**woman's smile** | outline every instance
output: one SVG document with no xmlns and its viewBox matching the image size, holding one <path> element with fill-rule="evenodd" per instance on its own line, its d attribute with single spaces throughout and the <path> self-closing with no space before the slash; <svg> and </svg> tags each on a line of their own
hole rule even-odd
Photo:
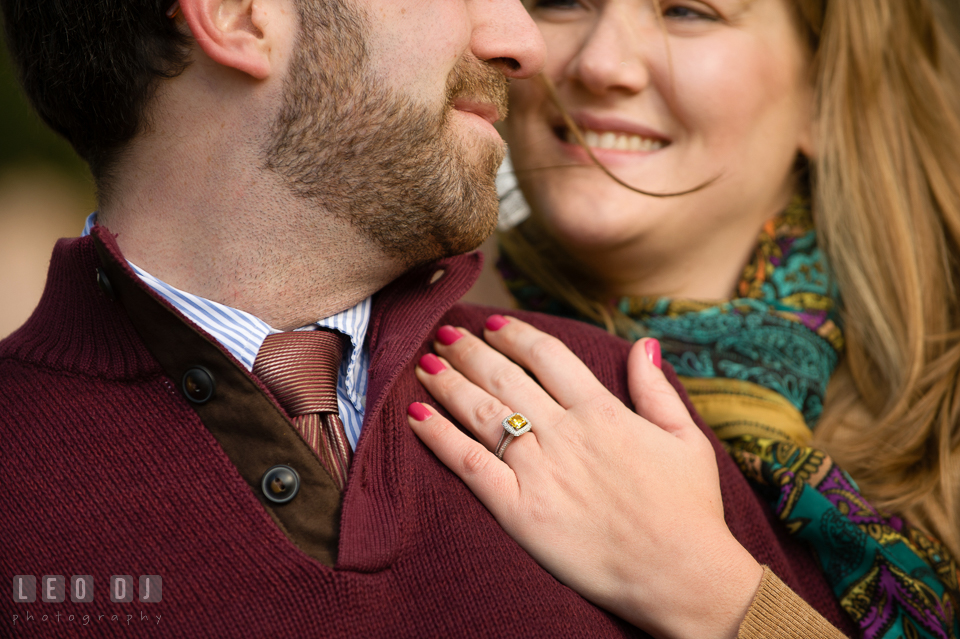
<svg viewBox="0 0 960 639">
<path fill-rule="evenodd" d="M 570 113 L 570 118 L 580 131 L 583 141 L 597 157 L 610 158 L 615 164 L 632 156 L 645 156 L 669 146 L 671 142 L 669 137 L 645 125 L 617 115 L 594 113 L 587 111 Z M 557 122 L 550 128 L 566 153 L 577 160 L 586 163 L 592 163 L 573 130 L 563 118 L 558 118 Z"/>
</svg>

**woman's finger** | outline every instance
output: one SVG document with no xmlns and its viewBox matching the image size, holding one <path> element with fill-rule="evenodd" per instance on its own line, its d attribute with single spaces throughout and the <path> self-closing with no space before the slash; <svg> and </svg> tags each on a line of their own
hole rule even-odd
<svg viewBox="0 0 960 639">
<path fill-rule="evenodd" d="M 661 357 L 660 344 L 656 339 L 646 338 L 635 343 L 631 349 L 628 360 L 628 387 L 637 414 L 668 432 L 682 438 L 702 435 L 673 386 L 668 382 L 661 369 Z"/>
<path fill-rule="evenodd" d="M 416 370 L 417 377 L 432 396 L 440 403 L 489 450 L 494 450 L 504 432 L 502 421 L 515 412 L 520 412 L 502 402 L 469 380 L 444 360 L 429 353 L 421 359 Z M 532 442 L 524 442 L 528 445 Z"/>
<path fill-rule="evenodd" d="M 564 410 L 547 392 L 516 363 L 465 329 L 443 326 L 438 332 L 435 347 L 438 353 L 448 360 L 454 368 L 479 387 L 511 409 L 508 414 L 518 411 L 537 425 L 557 424 L 563 417 Z M 450 409 L 446 401 L 441 402 Z"/>
<path fill-rule="evenodd" d="M 485 505 L 503 526 L 505 519 L 518 511 L 519 497 L 519 485 L 516 475 L 507 464 L 503 463 L 480 443 L 467 436 L 431 407 L 421 403 L 413 403 L 408 409 L 408 421 L 414 431 L 427 447 L 431 449 L 441 462 L 453 471 Z"/>
<path fill-rule="evenodd" d="M 484 337 L 493 347 L 535 375 L 542 386 L 564 409 L 588 401 L 596 396 L 609 394 L 608 390 L 600 383 L 586 365 L 558 339 L 516 318 L 494 315 L 487 319 Z"/>
</svg>

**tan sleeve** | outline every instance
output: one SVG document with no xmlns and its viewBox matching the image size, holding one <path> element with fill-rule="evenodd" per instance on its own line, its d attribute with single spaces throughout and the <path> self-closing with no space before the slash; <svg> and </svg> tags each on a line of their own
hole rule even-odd
<svg viewBox="0 0 960 639">
<path fill-rule="evenodd" d="M 764 566 L 764 573 L 757 593 L 738 632 L 738 639 L 846 639 L 844 635 L 780 580 L 768 567 Z"/>
</svg>

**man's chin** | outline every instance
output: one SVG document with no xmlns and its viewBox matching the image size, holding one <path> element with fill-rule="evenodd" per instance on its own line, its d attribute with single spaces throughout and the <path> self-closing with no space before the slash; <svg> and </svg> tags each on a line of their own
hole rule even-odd
<svg viewBox="0 0 960 639">
<path fill-rule="evenodd" d="M 477 249 L 495 232 L 499 217 L 499 201 L 496 188 L 496 175 L 506 155 L 506 145 L 498 133 L 494 136 L 474 134 L 460 144 L 460 161 L 463 167 L 461 178 L 464 184 L 470 185 L 462 194 L 462 201 L 448 203 L 449 209 L 440 213 L 439 219 L 446 221 L 441 228 L 435 229 L 438 251 L 435 259 L 463 254 Z M 449 215 L 459 209 L 459 215 Z"/>
<path fill-rule="evenodd" d="M 479 135 L 471 131 L 472 135 L 462 137 L 461 142 L 464 159 L 472 164 L 477 176 L 491 176 L 495 180 L 497 172 L 507 153 L 507 147 L 505 142 L 491 125 L 496 136 L 489 135 L 485 132 Z"/>
<path fill-rule="evenodd" d="M 484 196 L 476 198 L 476 205 L 469 210 L 462 210 L 462 214 L 455 219 L 444 215 L 448 223 L 435 226 L 430 233 L 425 233 L 398 252 L 392 251 L 394 257 L 404 263 L 408 269 L 446 258 L 468 253 L 478 249 L 496 230 L 499 214 L 499 205 L 496 196 L 495 186 L 491 185 Z"/>
<path fill-rule="evenodd" d="M 472 233 L 462 235 L 457 243 L 450 247 L 445 257 L 463 254 L 479 249 L 482 244 L 496 231 L 498 221 L 499 207 L 497 206 L 492 211 L 482 212 L 477 211 L 477 216 L 476 225 Z"/>
</svg>

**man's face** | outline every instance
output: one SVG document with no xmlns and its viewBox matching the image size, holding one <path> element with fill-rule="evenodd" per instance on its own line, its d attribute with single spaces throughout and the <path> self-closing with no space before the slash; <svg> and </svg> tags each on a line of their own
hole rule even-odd
<svg viewBox="0 0 960 639">
<path fill-rule="evenodd" d="M 506 115 L 507 81 L 501 73 L 456 44 L 465 35 L 447 31 L 428 41 L 422 29 L 439 27 L 421 15 L 408 15 L 403 6 L 408 2 L 383 2 L 381 8 L 365 8 L 350 0 L 330 0 L 320 3 L 303 0 L 299 3 L 302 25 L 286 84 L 283 105 L 274 124 L 273 142 L 267 152 L 266 165 L 284 178 L 295 193 L 348 220 L 376 241 L 389 256 L 409 266 L 474 249 L 493 231 L 498 216 L 494 178 L 504 153 L 504 144 L 488 121 L 468 111 L 479 111 L 490 119 L 491 112 Z M 463 4 L 441 0 L 438 12 L 454 12 Z M 469 28 L 469 22 L 450 15 L 447 24 Z M 432 3 L 414 2 L 410 7 L 422 7 Z M 422 48 L 410 50 L 417 40 Z"/>
</svg>

